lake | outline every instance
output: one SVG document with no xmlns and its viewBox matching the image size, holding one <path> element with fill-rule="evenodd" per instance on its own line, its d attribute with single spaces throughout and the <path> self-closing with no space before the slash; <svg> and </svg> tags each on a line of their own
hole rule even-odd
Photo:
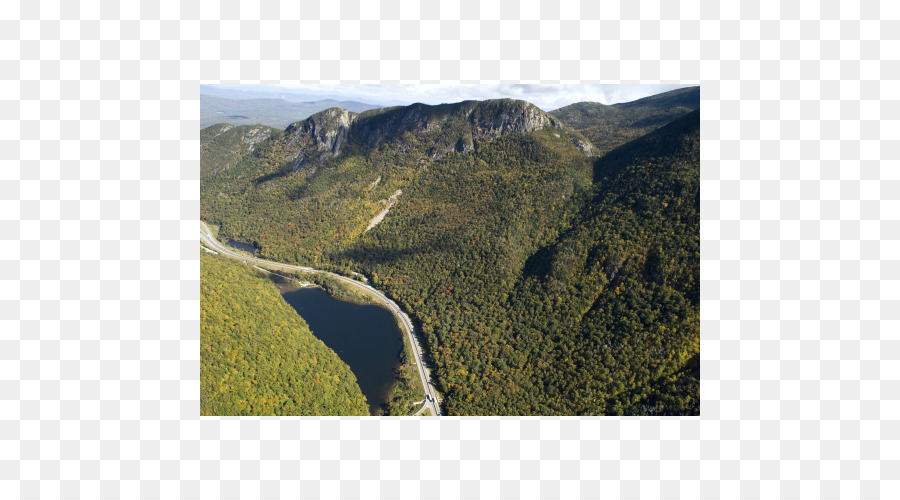
<svg viewBox="0 0 900 500">
<path fill-rule="evenodd" d="M 251 245 L 231 240 L 226 240 L 224 245 L 240 250 L 250 253 L 251 255 L 255 255 L 255 248 Z"/>
<path fill-rule="evenodd" d="M 387 309 L 374 305 L 362 305 L 336 300 L 321 288 L 283 288 L 282 296 L 307 322 L 313 334 L 333 350 L 351 368 L 369 404 L 370 415 L 382 415 L 382 405 L 386 405 L 388 394 L 395 381 L 395 369 L 400 365 L 400 354 L 403 347 L 402 333 L 393 315 Z"/>
</svg>

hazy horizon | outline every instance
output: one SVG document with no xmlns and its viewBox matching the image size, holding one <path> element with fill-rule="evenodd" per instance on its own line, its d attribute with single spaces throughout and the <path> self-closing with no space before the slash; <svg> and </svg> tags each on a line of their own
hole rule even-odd
<svg viewBox="0 0 900 500">
<path fill-rule="evenodd" d="M 555 85 L 533 84 L 456 84 L 452 85 L 436 84 L 258 84 L 203 84 L 200 89 L 212 87 L 223 90 L 251 93 L 257 98 L 267 94 L 274 98 L 301 97 L 316 101 L 330 99 L 341 101 L 353 101 L 382 106 L 406 105 L 420 103 L 433 105 L 471 100 L 480 100 L 504 98 L 520 99 L 533 103 L 545 111 L 550 111 L 579 102 L 597 102 L 605 105 L 627 102 L 681 88 L 699 86 L 698 84 L 559 84 Z"/>
</svg>

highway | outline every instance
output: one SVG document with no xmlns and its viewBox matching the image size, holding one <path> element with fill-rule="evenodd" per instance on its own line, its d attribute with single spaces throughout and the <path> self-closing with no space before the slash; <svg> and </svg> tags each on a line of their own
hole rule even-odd
<svg viewBox="0 0 900 500">
<path fill-rule="evenodd" d="M 423 360 L 422 349 L 415 335 L 412 323 L 408 316 L 391 300 L 378 290 L 364 283 L 330 272 L 307 267 L 297 266 L 279 263 L 242 255 L 235 253 L 229 248 L 219 243 L 212 234 L 208 226 L 200 220 L 200 233 L 201 241 L 211 249 L 217 251 L 221 254 L 244 261 L 246 263 L 254 263 L 276 268 L 328 275 L 345 283 L 365 290 L 375 295 L 399 319 L 409 339 L 415 359 L 414 363 L 417 367 L 426 396 L 425 407 L 431 408 L 431 415 L 441 415 L 439 403 L 436 398 L 430 380 L 430 373 Z"/>
</svg>

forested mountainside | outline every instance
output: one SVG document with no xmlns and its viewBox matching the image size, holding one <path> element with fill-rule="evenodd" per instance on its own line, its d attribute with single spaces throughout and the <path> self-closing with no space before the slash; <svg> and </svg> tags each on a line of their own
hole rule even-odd
<svg viewBox="0 0 900 500">
<path fill-rule="evenodd" d="M 537 343 L 532 357 L 544 356 L 543 364 L 553 366 L 557 376 L 534 378 L 542 383 L 538 390 L 549 395 L 547 412 L 602 414 L 699 414 L 699 271 L 700 267 L 699 110 L 602 157 L 595 166 L 596 183 L 591 197 L 570 229 L 553 244 L 532 256 L 510 304 L 511 316 L 520 320 L 514 331 L 534 331 L 542 341 Z"/>
<path fill-rule="evenodd" d="M 346 254 L 370 272 L 379 286 L 389 291 L 420 321 L 427 338 L 449 414 L 691 414 L 699 413 L 699 374 L 695 369 L 699 348 L 699 113 L 694 113 L 644 138 L 626 145 L 595 164 L 596 185 L 581 185 L 576 169 L 567 171 L 549 157 L 528 161 L 529 147 L 501 141 L 457 167 L 436 166 L 422 183 L 428 185 L 372 237 L 364 239 Z M 479 181 L 505 161 L 521 174 L 513 181 L 494 180 L 483 184 Z"/>
<path fill-rule="evenodd" d="M 500 100 L 433 106 L 418 105 L 370 111 L 359 115 L 339 109 L 326 110 L 287 128 L 283 133 L 257 145 L 253 155 L 245 157 L 236 168 L 201 177 L 201 218 L 222 226 L 220 237 L 256 244 L 262 257 L 278 261 L 333 265 L 347 261 L 338 255 L 365 234 L 377 235 L 379 226 L 366 233 L 366 228 L 400 190 L 394 210 L 402 213 L 408 198 L 419 196 L 418 186 L 426 187 L 431 176 L 443 176 L 461 162 L 470 162 L 476 149 L 490 164 L 479 179 L 468 178 L 467 169 L 459 171 L 459 181 L 480 183 L 470 187 L 477 196 L 494 196 L 493 190 L 534 197 L 533 202 L 539 204 L 546 191 L 561 182 L 589 184 L 591 176 L 590 145 L 581 135 L 557 122 L 535 106 L 522 101 Z M 505 139 L 501 145 L 493 145 L 495 137 Z M 548 164 L 529 166 L 547 159 Z M 515 200 L 505 195 L 497 199 Z"/>
<path fill-rule="evenodd" d="M 590 140 L 600 154 L 607 152 L 627 142 L 650 132 L 689 112 L 700 108 L 700 87 L 689 87 L 651 96 L 630 102 L 611 105 L 605 105 L 594 102 L 585 102 L 573 104 L 548 113 L 581 133 Z"/>
<path fill-rule="evenodd" d="M 600 158 L 581 134 L 527 102 L 506 100 L 382 109 L 359 114 L 329 109 L 262 142 L 231 169 L 201 177 L 201 218 L 221 226 L 220 236 L 255 244 L 263 258 L 342 271 L 361 271 L 410 313 L 424 334 L 433 375 L 448 414 L 698 414 L 699 406 L 699 111 L 681 118 Z M 390 205 L 390 213 L 369 231 L 370 220 Z"/>
<path fill-rule="evenodd" d="M 352 371 L 335 353 L 311 333 L 306 323 L 282 298 L 272 283 L 242 263 L 201 251 L 201 415 L 369 415 L 368 406 Z"/>
<path fill-rule="evenodd" d="M 200 162 L 201 176 L 211 175 L 231 168 L 245 155 L 252 152 L 258 143 L 264 141 L 281 132 L 280 130 L 262 125 L 253 125 L 235 126 L 225 123 L 220 123 L 201 130 L 201 155 Z"/>
</svg>

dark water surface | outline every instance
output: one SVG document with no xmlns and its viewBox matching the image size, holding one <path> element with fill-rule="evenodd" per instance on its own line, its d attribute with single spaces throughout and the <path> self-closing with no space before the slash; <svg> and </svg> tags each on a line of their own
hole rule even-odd
<svg viewBox="0 0 900 500">
<path fill-rule="evenodd" d="M 247 252 L 255 256 L 255 248 L 251 245 L 230 240 L 226 240 L 224 245 L 240 250 Z"/>
<path fill-rule="evenodd" d="M 399 364 L 402 345 L 402 334 L 392 314 L 384 308 L 374 305 L 362 305 L 336 300 L 320 288 L 303 288 L 283 293 L 283 297 L 307 322 L 314 335 L 335 351 L 342 360 L 349 365 L 356 377 L 362 392 L 366 396 L 372 416 L 382 414 L 382 404 L 386 404 L 388 393 L 395 380 L 394 371 Z"/>
</svg>

